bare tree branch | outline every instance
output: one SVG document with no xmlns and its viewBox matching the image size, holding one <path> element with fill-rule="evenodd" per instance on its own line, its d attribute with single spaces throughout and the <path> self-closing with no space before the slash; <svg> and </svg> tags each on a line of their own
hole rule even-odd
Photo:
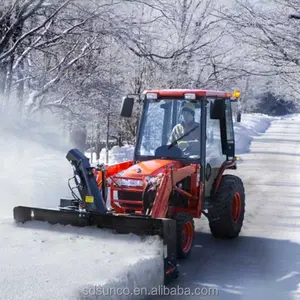
<svg viewBox="0 0 300 300">
<path fill-rule="evenodd" d="M 3 60 L 14 52 L 20 42 L 30 35 L 31 35 L 42 28 L 56 15 L 71 1 L 67 0 L 53 13 L 41 24 L 37 26 L 21 36 L 8 51 L 5 52 L 0 55 L 0 61 Z M 16 28 L 17 21 L 16 23 L 13 24 L 6 34 L 6 37 L 9 37 L 13 32 L 12 30 Z M 0 53 L 5 49 L 1 48 L 5 44 L 5 40 L 7 43 L 7 38 L 4 37 L 2 41 L 1 43 L 0 41 Z M 28 17 L 33 14 L 36 10 L 35 11 L 32 7 L 30 14 L 29 12 L 27 13 Z M 37 4 L 35 7 L 38 8 L 41 6 Z M 44 1 L 43 0 L 39 0 L 40 4 Z M 28 18 L 24 16 L 23 18 Z"/>
</svg>

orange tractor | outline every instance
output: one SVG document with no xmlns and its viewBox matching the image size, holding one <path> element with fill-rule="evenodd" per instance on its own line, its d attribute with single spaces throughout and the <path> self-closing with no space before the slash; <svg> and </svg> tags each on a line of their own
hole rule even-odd
<svg viewBox="0 0 300 300">
<path fill-rule="evenodd" d="M 58 209 L 50 209 L 19 206 L 14 208 L 14 217 L 16 221 L 21 222 L 32 220 L 46 221 L 51 223 L 70 224 L 76 226 L 90 226 L 95 225 L 101 228 L 110 228 L 119 232 L 145 235 L 160 235 L 163 239 L 164 250 L 163 254 L 165 283 L 177 275 L 177 259 L 188 257 L 192 250 L 195 236 L 194 218 L 199 218 L 203 215 L 208 218 L 210 229 L 213 235 L 220 238 L 233 238 L 238 236 L 243 224 L 245 208 L 245 193 L 242 181 L 238 176 L 223 173 L 229 169 L 236 170 L 235 144 L 232 111 L 232 102 L 238 101 L 239 92 L 230 93 L 206 90 L 174 90 L 149 90 L 144 92 L 142 97 L 138 97 L 138 101 L 142 102 L 143 108 L 138 131 L 133 159 L 112 165 L 99 165 L 95 168 L 90 165 L 88 159 L 76 149 L 69 150 L 67 157 L 74 169 L 74 178 L 79 197 L 70 186 L 74 199 L 61 199 Z M 121 117 L 131 117 L 136 97 L 127 96 L 122 100 Z"/>
</svg>

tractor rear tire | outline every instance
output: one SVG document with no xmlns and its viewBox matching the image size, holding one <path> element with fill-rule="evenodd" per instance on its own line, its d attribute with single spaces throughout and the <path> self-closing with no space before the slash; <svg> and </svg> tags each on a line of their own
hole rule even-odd
<svg viewBox="0 0 300 300">
<path fill-rule="evenodd" d="M 239 234 L 243 225 L 244 216 L 245 212 L 245 193 L 244 186 L 242 181 L 239 177 L 232 175 L 223 175 L 218 189 L 216 193 L 215 198 L 213 198 L 212 205 L 208 210 L 209 215 L 217 218 L 214 221 L 210 216 L 209 221 L 210 231 L 214 237 L 219 238 L 228 239 L 237 237 Z"/>
<path fill-rule="evenodd" d="M 195 228 L 194 221 L 192 216 L 186 213 L 180 213 L 176 214 L 175 219 L 177 222 L 177 258 L 186 258 L 189 256 L 194 244 L 195 236 Z"/>
</svg>

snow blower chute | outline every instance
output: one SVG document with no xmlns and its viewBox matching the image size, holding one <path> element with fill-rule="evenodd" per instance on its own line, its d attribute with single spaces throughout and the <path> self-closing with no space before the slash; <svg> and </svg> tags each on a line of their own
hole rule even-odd
<svg viewBox="0 0 300 300">
<path fill-rule="evenodd" d="M 111 229 L 120 234 L 133 233 L 141 236 L 150 235 L 157 235 L 162 238 L 164 248 L 162 252 L 162 258 L 164 261 L 164 279 L 166 285 L 173 278 L 177 277 L 176 232 L 176 224 L 175 220 L 164 218 L 152 218 L 146 215 L 130 213 L 117 213 L 113 210 L 109 210 L 103 197 L 103 192 L 98 186 L 95 175 L 95 168 L 90 165 L 89 159 L 76 149 L 72 149 L 68 153 L 66 157 L 73 167 L 74 171 L 74 176 L 69 181 L 69 186 L 74 199 L 61 199 L 60 204 L 57 209 L 42 208 L 21 206 L 14 207 L 13 213 L 16 222 L 39 221 L 44 221 L 53 224 L 71 225 L 80 227 L 89 226 L 95 226 L 106 229 Z M 71 187 L 70 182 L 73 178 L 75 182 L 75 186 Z M 76 187 L 80 196 L 78 196 L 74 191 Z"/>
</svg>

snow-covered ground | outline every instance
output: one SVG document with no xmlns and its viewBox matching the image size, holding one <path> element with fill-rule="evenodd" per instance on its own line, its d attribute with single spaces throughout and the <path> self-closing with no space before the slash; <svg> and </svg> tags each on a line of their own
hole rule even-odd
<svg viewBox="0 0 300 300">
<path fill-rule="evenodd" d="M 135 286 L 149 288 L 162 284 L 162 278 L 161 241 L 155 237 L 142 241 L 139 237 L 131 235 L 116 236 L 111 232 L 97 229 L 85 228 L 73 228 L 61 226 L 51 226 L 47 224 L 36 222 L 24 224 L 15 224 L 12 219 L 12 208 L 17 205 L 24 205 L 52 207 L 57 205 L 59 198 L 69 196 L 67 181 L 72 175 L 70 166 L 65 156 L 69 148 L 56 135 L 50 134 L 45 135 L 45 130 L 39 126 L 30 126 L 21 122 L 12 126 L 12 122 L 0 122 L 0 129 L 1 142 L 0 147 L 0 177 L 2 196 L 2 207 L 0 213 L 0 232 L 2 239 L 2 244 L 0 250 L 0 299 L 95 299 L 101 290 L 100 286 L 112 287 L 127 288 L 132 292 Z M 248 153 L 251 140 L 262 135 L 275 118 L 257 114 L 255 115 L 243 115 L 242 123 L 235 123 L 235 128 L 238 154 Z M 115 147 L 110 154 L 110 163 L 121 161 L 132 158 L 132 147 L 128 146 L 120 149 Z M 131 296 L 126 294 L 113 295 L 110 299 L 125 299 Z M 196 268 L 201 269 L 201 264 Z"/>
<path fill-rule="evenodd" d="M 105 292 L 108 286 L 118 286 L 124 288 L 129 288 L 133 285 L 142 286 L 151 288 L 153 284 L 162 284 L 162 262 L 160 250 L 161 246 L 160 240 L 151 238 L 143 241 L 138 237 L 133 235 L 120 235 L 116 237 L 112 232 L 93 228 L 72 228 L 68 226 L 51 225 L 40 222 L 28 223 L 16 226 L 12 225 L 10 221 L 0 221 L 1 242 L 0 259 L 1 270 L 0 281 L 0 299 L 96 299 L 95 289 Z M 120 299 L 117 294 L 111 299 Z"/>
</svg>

